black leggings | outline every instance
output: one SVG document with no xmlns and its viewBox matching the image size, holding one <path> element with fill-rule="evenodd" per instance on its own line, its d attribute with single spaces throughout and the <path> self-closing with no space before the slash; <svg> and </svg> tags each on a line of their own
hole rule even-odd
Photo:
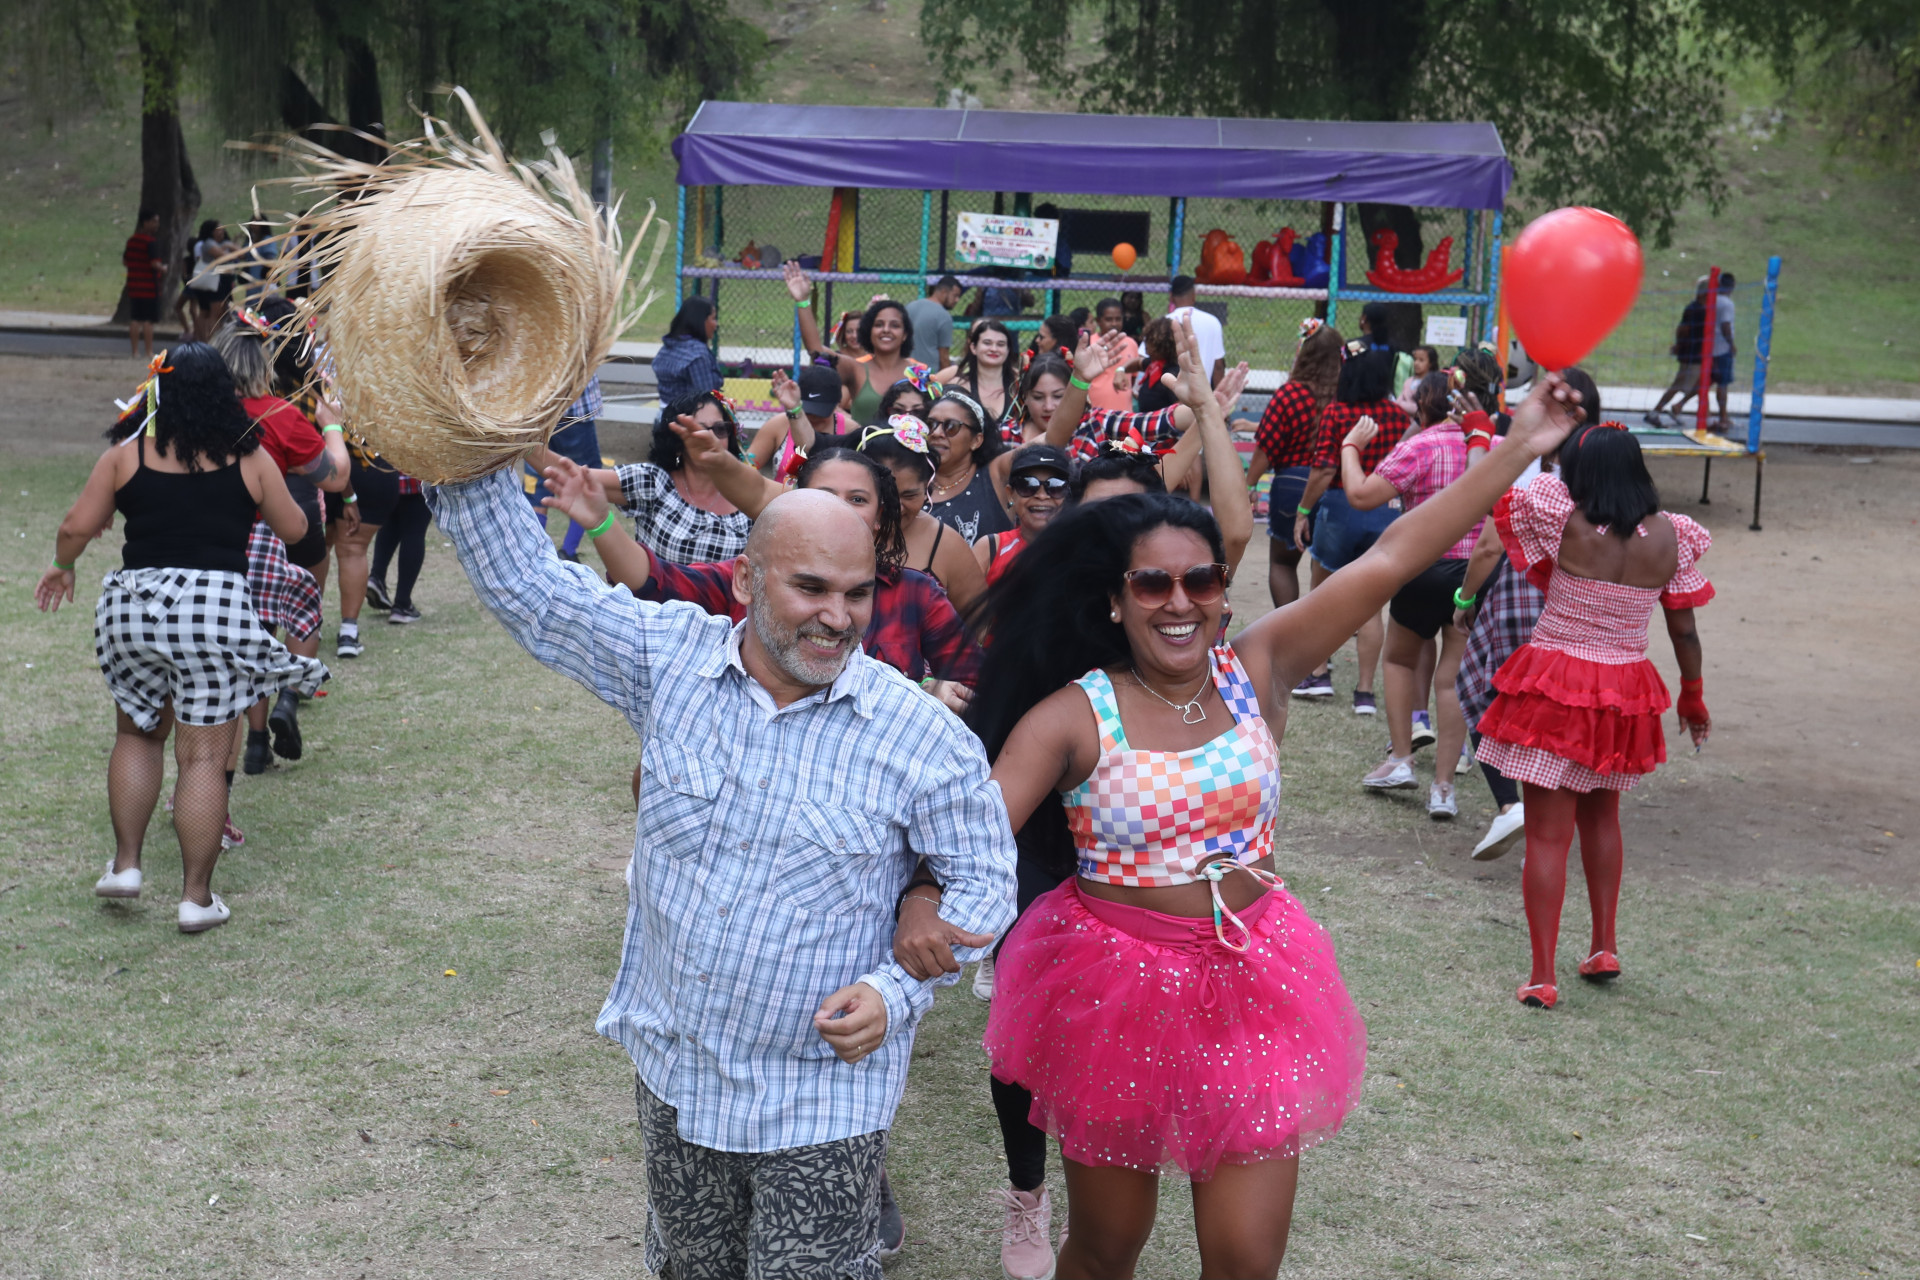
<svg viewBox="0 0 1920 1280">
<path fill-rule="evenodd" d="M 990 1076 L 991 1095 L 1002 1133 L 1011 1185 L 1017 1190 L 1029 1192 L 1037 1190 L 1045 1181 L 1048 1135 L 1029 1121 L 1033 1099 L 1029 1090 Z M 1016 865 L 1017 907 L 1021 915 L 1037 898 L 1071 877 L 1053 874 L 1023 848 Z M 1030 835 L 1024 828 L 1016 844 L 1024 844 Z"/>
<path fill-rule="evenodd" d="M 423 495 L 405 494 L 399 496 L 388 519 L 380 525 L 373 544 L 371 579 L 384 583 L 389 565 L 398 547 L 398 577 L 392 597 L 395 608 L 412 608 L 411 594 L 424 562 L 426 534 L 433 516 Z"/>
<path fill-rule="evenodd" d="M 1478 762 L 1494 800 L 1501 808 L 1520 803 L 1521 797 L 1518 786 L 1493 766 L 1482 759 Z M 1483 736 L 1476 730 L 1469 734 L 1476 751 Z"/>
</svg>

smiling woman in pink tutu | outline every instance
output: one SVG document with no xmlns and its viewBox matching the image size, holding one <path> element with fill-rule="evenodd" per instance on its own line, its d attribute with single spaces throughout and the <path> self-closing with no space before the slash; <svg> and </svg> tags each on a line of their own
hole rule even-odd
<svg viewBox="0 0 1920 1280">
<path fill-rule="evenodd" d="M 985 624 L 993 638 L 970 718 L 984 739 L 1013 824 L 1032 847 L 1072 844 L 1079 872 L 1030 904 L 1000 953 L 986 1043 L 996 1081 L 1031 1093 L 1030 1119 L 1058 1139 L 1066 1162 L 1070 1229 L 1053 1273 L 1061 1277 L 1130 1277 L 1153 1224 L 1162 1167 L 1190 1178 L 1203 1276 L 1274 1276 L 1285 1251 L 1301 1150 L 1334 1134 L 1359 1097 L 1366 1031 L 1342 983 L 1331 940 L 1274 875 L 1272 849 L 1280 786 L 1274 691 L 1284 692 L 1479 520 L 1531 460 L 1557 446 L 1577 415 L 1551 377 L 1515 416 L 1511 433 L 1484 463 L 1397 522 L 1370 551 L 1303 600 L 1261 618 L 1229 643 L 1215 645 L 1227 582 L 1219 531 L 1210 514 L 1180 497 L 1134 494 L 1070 511 L 1050 524 L 989 594 Z M 1219 413 L 1184 332 L 1178 395 L 1198 414 Z"/>
</svg>

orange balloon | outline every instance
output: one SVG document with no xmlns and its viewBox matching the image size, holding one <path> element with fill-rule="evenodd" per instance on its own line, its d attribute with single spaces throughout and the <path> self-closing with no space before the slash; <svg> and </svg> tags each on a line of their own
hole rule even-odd
<svg viewBox="0 0 1920 1280">
<path fill-rule="evenodd" d="M 1130 243 L 1122 243 L 1115 246 L 1112 251 L 1112 258 L 1116 266 L 1123 271 L 1130 269 L 1135 263 L 1137 259 L 1137 251 Z"/>
</svg>

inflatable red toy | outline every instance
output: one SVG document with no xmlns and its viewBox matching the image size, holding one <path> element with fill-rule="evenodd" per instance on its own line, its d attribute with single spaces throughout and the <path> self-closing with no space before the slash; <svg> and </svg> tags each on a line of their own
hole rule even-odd
<svg viewBox="0 0 1920 1280">
<path fill-rule="evenodd" d="M 1403 293 L 1431 293 L 1450 287 L 1464 278 L 1464 270 L 1448 271 L 1452 237 L 1444 237 L 1429 255 L 1423 268 L 1410 271 L 1397 266 L 1393 257 L 1398 245 L 1397 233 L 1382 227 L 1369 238 L 1376 252 L 1373 269 L 1367 272 L 1367 279 L 1381 290 Z"/>
</svg>

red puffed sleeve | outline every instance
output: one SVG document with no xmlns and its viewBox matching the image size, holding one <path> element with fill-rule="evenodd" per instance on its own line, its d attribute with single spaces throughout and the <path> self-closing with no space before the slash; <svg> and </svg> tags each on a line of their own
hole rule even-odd
<svg viewBox="0 0 1920 1280">
<path fill-rule="evenodd" d="M 1563 482 L 1556 476 L 1543 474 L 1523 489 L 1511 489 L 1496 502 L 1491 516 L 1512 565 L 1526 573 L 1530 582 L 1543 591 L 1547 589 L 1567 522 L 1576 508 Z"/>
<path fill-rule="evenodd" d="M 1669 610 L 1691 609 L 1705 605 L 1715 597 L 1715 589 L 1697 567 L 1697 561 L 1711 547 L 1711 535 L 1704 527 L 1685 515 L 1666 513 L 1674 529 L 1678 548 L 1678 558 L 1675 573 L 1661 595 L 1662 607 Z"/>
</svg>

